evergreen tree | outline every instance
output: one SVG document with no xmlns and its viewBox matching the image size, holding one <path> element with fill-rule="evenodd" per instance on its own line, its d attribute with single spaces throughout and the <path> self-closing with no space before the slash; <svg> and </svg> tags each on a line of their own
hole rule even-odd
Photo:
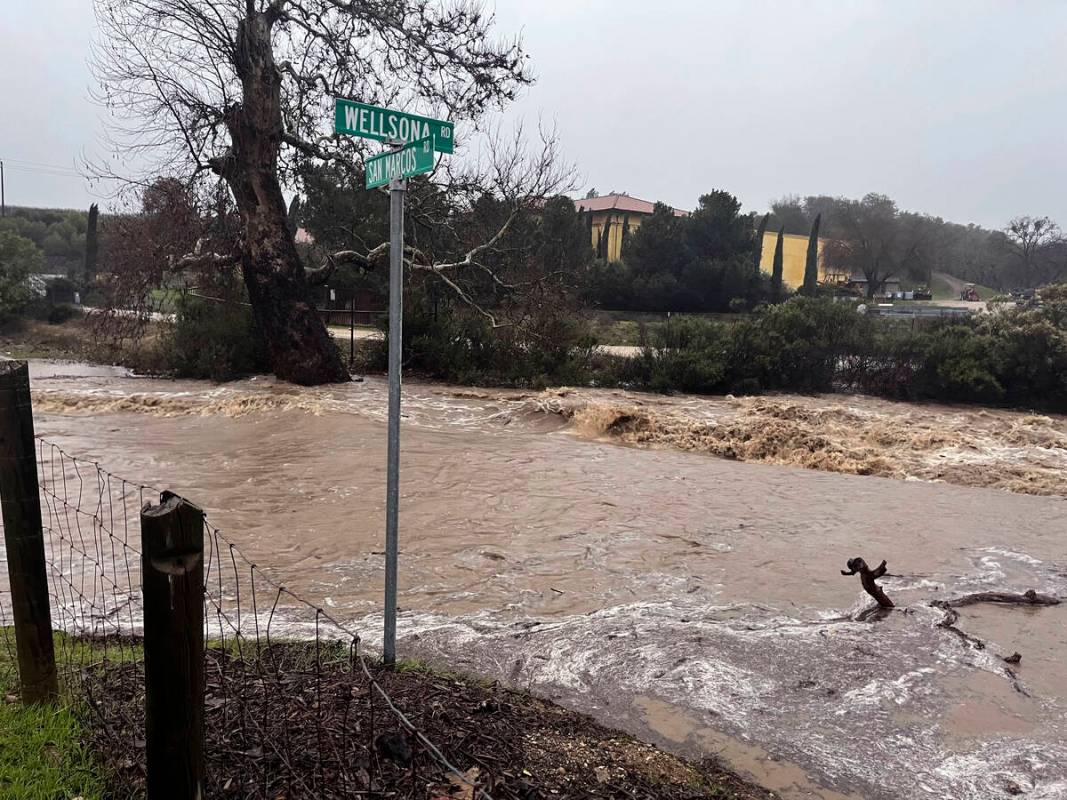
<svg viewBox="0 0 1067 800">
<path fill-rule="evenodd" d="M 564 195 L 546 199 L 536 220 L 536 226 L 532 232 L 535 258 L 546 271 L 558 271 L 572 276 L 586 271 L 593 256 L 590 238 L 582 213 L 576 209 L 572 200 Z"/>
<path fill-rule="evenodd" d="M 99 247 L 98 242 L 98 205 L 94 203 L 89 206 L 86 233 L 84 260 L 83 264 L 82 277 L 84 284 L 89 284 L 95 277 Z"/>
<path fill-rule="evenodd" d="M 291 234 L 295 234 L 296 230 L 300 227 L 302 210 L 301 200 L 299 195 L 294 195 L 289 204 L 287 214 L 287 224 Z"/>
<path fill-rule="evenodd" d="M 766 213 L 761 219 L 757 228 L 755 240 L 755 247 L 753 256 L 754 262 L 754 271 L 757 277 L 759 276 L 763 247 L 763 241 L 770 216 L 770 213 Z"/>
<path fill-rule="evenodd" d="M 771 282 L 772 298 L 775 303 L 781 299 L 782 291 L 783 267 L 784 226 L 779 231 L 774 252 Z"/>
<path fill-rule="evenodd" d="M 611 227 L 613 223 L 612 215 L 609 213 L 605 220 L 601 231 L 597 249 L 597 257 L 605 262 L 610 260 L 610 237 Z"/>
<path fill-rule="evenodd" d="M 810 230 L 806 257 L 803 287 L 803 294 L 813 297 L 817 294 L 818 274 L 818 241 L 821 218 L 821 214 L 817 214 Z"/>
<path fill-rule="evenodd" d="M 620 259 L 624 259 L 627 249 L 628 242 L 631 234 L 631 231 L 629 223 L 629 213 L 624 216 L 621 238 L 620 249 Z"/>
</svg>

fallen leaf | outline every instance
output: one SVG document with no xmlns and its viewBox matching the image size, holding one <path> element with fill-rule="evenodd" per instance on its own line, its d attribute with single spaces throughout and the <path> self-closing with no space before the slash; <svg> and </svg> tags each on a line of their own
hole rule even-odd
<svg viewBox="0 0 1067 800">
<path fill-rule="evenodd" d="M 480 774 L 480 769 L 477 767 L 472 767 L 464 773 L 462 779 L 454 775 L 448 775 L 448 779 L 451 786 L 449 793 L 444 800 L 474 800 L 476 783 Z"/>
</svg>

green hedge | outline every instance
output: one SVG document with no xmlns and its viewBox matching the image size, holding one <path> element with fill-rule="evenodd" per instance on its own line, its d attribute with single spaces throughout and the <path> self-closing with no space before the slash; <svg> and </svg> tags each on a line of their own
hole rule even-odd
<svg viewBox="0 0 1067 800">
<path fill-rule="evenodd" d="M 618 382 L 659 391 L 755 393 L 772 390 L 807 392 L 857 391 L 904 399 L 1020 405 L 1067 411 L 1067 298 L 1061 300 L 1059 288 L 1045 291 L 1040 306 L 1025 310 L 1005 310 L 968 319 L 924 320 L 914 328 L 911 323 L 863 316 L 849 305 L 798 297 L 733 326 L 696 319 L 681 320 L 646 349 L 637 364 L 617 369 Z"/>
</svg>

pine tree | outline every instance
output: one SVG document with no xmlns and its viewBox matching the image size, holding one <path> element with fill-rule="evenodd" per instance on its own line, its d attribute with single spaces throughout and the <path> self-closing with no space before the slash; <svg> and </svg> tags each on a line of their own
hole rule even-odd
<svg viewBox="0 0 1067 800">
<path fill-rule="evenodd" d="M 94 203 L 89 206 L 87 224 L 82 279 L 87 286 L 95 278 L 98 253 L 98 205 Z"/>
<path fill-rule="evenodd" d="M 784 225 L 779 231 L 774 252 L 771 282 L 772 300 L 776 302 L 780 301 L 782 294 L 783 262 L 784 232 Z"/>
<path fill-rule="evenodd" d="M 813 297 L 817 294 L 818 276 L 818 243 L 821 214 L 817 214 L 810 231 L 806 259 L 802 294 Z"/>
<path fill-rule="evenodd" d="M 770 213 L 766 213 L 759 222 L 756 233 L 755 240 L 755 247 L 753 256 L 754 264 L 754 271 L 757 278 L 759 274 L 762 256 L 764 238 L 770 215 Z"/>
</svg>

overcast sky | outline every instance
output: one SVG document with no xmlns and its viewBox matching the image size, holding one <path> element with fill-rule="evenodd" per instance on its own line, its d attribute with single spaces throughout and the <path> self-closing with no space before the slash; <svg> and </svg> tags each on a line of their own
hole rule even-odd
<svg viewBox="0 0 1067 800">
<path fill-rule="evenodd" d="M 539 113 L 557 122 L 568 157 L 579 165 L 584 185 L 692 208 L 701 193 L 721 187 L 738 195 L 747 209 L 764 211 L 772 200 L 787 194 L 862 195 L 872 190 L 888 194 L 905 208 L 999 228 L 1015 214 L 1047 214 L 1067 224 L 1067 1 L 1029 0 L 995 2 L 931 0 L 764 2 L 739 0 L 497 0 L 498 32 L 521 32 L 539 80 L 510 113 L 535 119 Z M 34 163 L 73 168 L 78 158 L 98 147 L 102 112 L 89 101 L 88 44 L 94 28 L 90 0 L 3 0 L 0 30 L 0 155 L 5 162 L 8 204 L 84 207 L 93 197 L 84 181 L 70 175 L 33 172 Z"/>
</svg>

